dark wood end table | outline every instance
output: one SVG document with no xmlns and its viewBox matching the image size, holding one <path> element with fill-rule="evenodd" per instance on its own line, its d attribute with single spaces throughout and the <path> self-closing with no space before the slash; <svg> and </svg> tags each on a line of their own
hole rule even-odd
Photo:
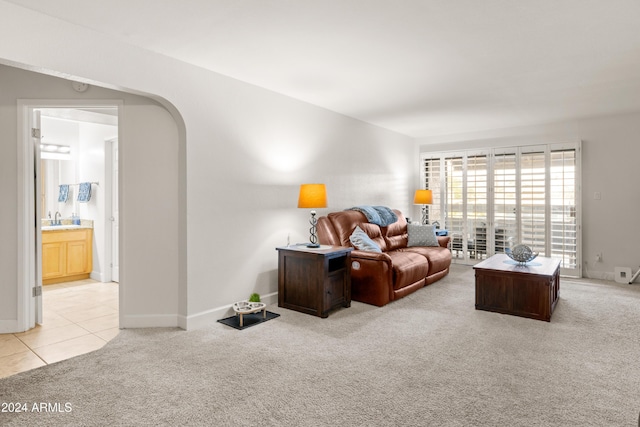
<svg viewBox="0 0 640 427">
<path fill-rule="evenodd" d="M 278 306 L 321 317 L 326 318 L 331 310 L 340 307 L 351 307 L 351 285 L 350 276 L 351 252 L 354 248 L 348 247 L 323 245 L 319 248 L 308 248 L 302 244 L 276 248 L 279 254 L 278 267 Z"/>
</svg>

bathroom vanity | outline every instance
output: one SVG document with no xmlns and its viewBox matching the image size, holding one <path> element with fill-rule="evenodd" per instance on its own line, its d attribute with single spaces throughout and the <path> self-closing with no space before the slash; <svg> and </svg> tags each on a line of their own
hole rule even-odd
<svg viewBox="0 0 640 427">
<path fill-rule="evenodd" d="M 42 227 L 42 273 L 43 285 L 79 280 L 88 278 L 92 270 L 92 248 L 93 228 L 79 225 Z"/>
</svg>

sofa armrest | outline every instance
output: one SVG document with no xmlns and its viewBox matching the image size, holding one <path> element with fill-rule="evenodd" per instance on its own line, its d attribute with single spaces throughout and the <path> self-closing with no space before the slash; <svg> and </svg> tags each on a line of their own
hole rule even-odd
<svg viewBox="0 0 640 427">
<path fill-rule="evenodd" d="M 391 263 L 391 259 L 388 254 L 385 253 L 365 251 L 355 249 L 355 250 L 351 251 L 351 259 L 369 260 L 380 261 Z"/>
<path fill-rule="evenodd" d="M 444 248 L 448 248 L 448 245 L 450 241 L 450 236 L 437 236 L 438 242 L 440 246 Z"/>
<path fill-rule="evenodd" d="M 351 285 L 352 299 L 374 305 L 378 306 L 382 306 L 388 303 L 392 300 L 393 288 L 393 276 L 392 261 L 388 254 L 355 250 L 351 252 Z"/>
</svg>

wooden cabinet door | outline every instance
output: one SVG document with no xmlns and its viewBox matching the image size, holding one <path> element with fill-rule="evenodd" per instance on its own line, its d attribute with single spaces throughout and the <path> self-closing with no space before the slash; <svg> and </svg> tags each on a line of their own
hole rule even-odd
<svg viewBox="0 0 640 427">
<path fill-rule="evenodd" d="M 45 279 L 61 277 L 65 274 L 65 243 L 61 242 L 54 242 L 52 243 L 44 243 L 42 246 L 42 253 L 43 265 L 42 278 Z"/>
<path fill-rule="evenodd" d="M 86 239 L 82 241 L 73 241 L 67 243 L 66 275 L 73 275 L 87 272 L 87 244 Z"/>
</svg>

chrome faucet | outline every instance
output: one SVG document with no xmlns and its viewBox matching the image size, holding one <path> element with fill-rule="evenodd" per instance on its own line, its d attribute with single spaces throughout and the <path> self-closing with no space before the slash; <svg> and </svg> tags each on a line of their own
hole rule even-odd
<svg viewBox="0 0 640 427">
<path fill-rule="evenodd" d="M 58 219 L 59 215 L 61 218 L 61 213 L 57 211 L 56 210 L 54 222 L 53 226 L 54 225 L 61 225 L 61 220 Z"/>
</svg>

